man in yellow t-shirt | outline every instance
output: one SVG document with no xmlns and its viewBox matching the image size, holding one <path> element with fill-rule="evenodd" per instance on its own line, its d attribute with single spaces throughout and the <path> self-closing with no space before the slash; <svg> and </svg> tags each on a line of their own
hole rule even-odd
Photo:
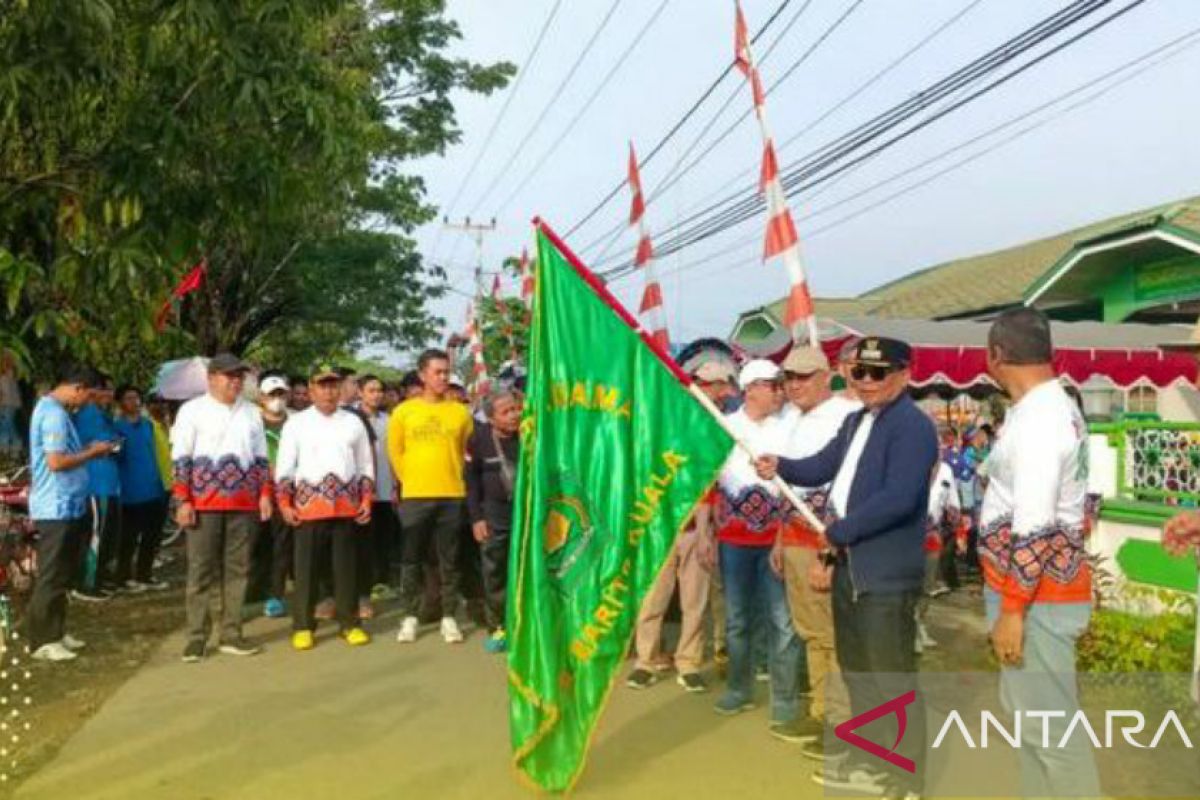
<svg viewBox="0 0 1200 800">
<path fill-rule="evenodd" d="M 468 407 L 449 398 L 450 360 L 445 351 L 428 349 L 418 358 L 418 369 L 423 385 L 423 393 L 402 403 L 392 412 L 387 431 L 387 453 L 401 489 L 400 515 L 404 532 L 400 592 L 401 627 L 397 638 L 402 644 L 415 641 L 418 626 L 417 609 L 421 588 L 421 563 L 431 542 L 438 555 L 443 611 L 441 634 L 446 643 L 460 643 L 463 639 L 454 615 L 459 593 L 458 555 L 460 531 L 466 521 L 464 459 L 467 441 L 474 428 Z"/>
</svg>

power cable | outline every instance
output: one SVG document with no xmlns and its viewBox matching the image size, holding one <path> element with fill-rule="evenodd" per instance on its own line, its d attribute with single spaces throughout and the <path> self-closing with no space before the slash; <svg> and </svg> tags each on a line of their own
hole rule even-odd
<svg viewBox="0 0 1200 800">
<path fill-rule="evenodd" d="M 708 99 L 720 84 L 734 68 L 734 63 L 731 59 L 725 68 L 683 115 L 640 162 L 639 169 L 649 163 Z M 565 232 L 564 237 L 568 238 L 589 221 L 613 199 L 626 185 L 626 180 L 622 179 L 585 216 Z M 778 18 L 792 0 L 783 0 L 768 19 L 751 38 L 751 43 L 757 42 Z"/>
<path fill-rule="evenodd" d="M 533 137 L 541 128 L 542 124 L 549 113 L 555 106 L 562 93 L 573 78 L 581 65 L 594 46 L 624 0 L 613 0 L 601 22 L 579 53 L 577 57 L 514 150 L 501 164 L 501 168 L 474 205 L 476 210 L 482 206 L 507 174 Z"/>
</svg>

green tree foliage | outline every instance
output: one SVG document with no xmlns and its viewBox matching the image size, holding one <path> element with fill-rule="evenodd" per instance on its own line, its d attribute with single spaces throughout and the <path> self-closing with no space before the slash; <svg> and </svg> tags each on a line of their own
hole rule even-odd
<svg viewBox="0 0 1200 800">
<path fill-rule="evenodd" d="M 3 288 L 0 343 L 13 342 L 35 367 L 65 356 L 82 357 L 122 376 L 143 378 L 164 357 L 227 349 L 289 362 L 375 343 L 407 348 L 427 340 L 435 324 L 424 302 L 439 292 L 444 275 L 423 265 L 408 234 L 432 215 L 421 179 L 405 170 L 412 158 L 441 152 L 458 138 L 450 95 L 455 89 L 487 93 L 503 86 L 514 71 L 510 64 L 480 66 L 445 54 L 460 32 L 445 16 L 445 0 L 81 0 L 0 1 L 0 284 Z M 209 266 L 205 286 L 179 303 L 165 332 L 157 333 L 152 320 L 177 279 L 203 257 Z"/>
</svg>

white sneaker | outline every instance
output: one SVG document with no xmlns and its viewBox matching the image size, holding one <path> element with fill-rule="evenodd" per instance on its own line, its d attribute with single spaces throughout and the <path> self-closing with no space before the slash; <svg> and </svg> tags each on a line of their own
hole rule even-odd
<svg viewBox="0 0 1200 800">
<path fill-rule="evenodd" d="M 922 650 L 937 647 L 937 641 L 932 638 L 923 624 L 918 623 L 918 633 L 917 640 Z"/>
<path fill-rule="evenodd" d="M 126 594 L 140 594 L 146 592 L 149 588 L 147 585 L 135 580 L 127 580 L 122 587 L 122 592 Z"/>
<path fill-rule="evenodd" d="M 72 651 L 76 651 L 86 648 L 86 643 L 85 642 L 72 636 L 69 634 L 64 634 L 60 642 L 63 646 Z"/>
<path fill-rule="evenodd" d="M 401 643 L 414 643 L 417 637 L 418 619 L 412 615 L 403 619 L 399 632 L 397 635 L 397 641 Z"/>
<path fill-rule="evenodd" d="M 77 654 L 63 645 L 60 641 L 40 646 L 32 655 L 33 660 L 56 662 L 70 661 L 77 658 Z"/>
<path fill-rule="evenodd" d="M 462 643 L 464 639 L 463 635 L 454 617 L 443 617 L 441 623 L 441 634 L 445 643 L 450 644 Z"/>
</svg>

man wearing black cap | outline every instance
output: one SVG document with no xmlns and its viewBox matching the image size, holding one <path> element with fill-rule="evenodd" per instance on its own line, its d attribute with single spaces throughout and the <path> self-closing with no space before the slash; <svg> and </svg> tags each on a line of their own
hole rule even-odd
<svg viewBox="0 0 1200 800">
<path fill-rule="evenodd" d="M 939 454 L 935 426 L 907 395 L 911 347 L 895 339 L 867 337 L 856 346 L 848 371 L 851 387 L 866 408 L 849 416 L 834 439 L 816 455 L 796 460 L 763 455 L 756 461 L 760 477 L 771 478 L 777 473 L 789 483 L 807 488 L 831 484 L 829 503 L 835 518 L 825 532 L 833 551 L 825 557 L 835 565 L 832 586 L 836 653 L 850 696 L 852 714 L 860 715 L 915 688 L 915 611 L 924 579 L 924 538 L 930 474 Z M 828 739 L 825 766 L 812 777 L 826 787 L 882 793 L 887 797 L 916 797 L 923 787 L 924 711 L 919 701 L 905 708 L 909 726 L 896 751 L 916 763 L 916 772 L 911 774 L 859 750 L 849 751 L 849 758 L 837 757 Z M 886 749 L 897 739 L 899 715 L 883 724 L 893 727 Z"/>
<path fill-rule="evenodd" d="M 212 623 L 209 606 L 219 593 L 222 617 L 219 651 L 225 654 L 245 656 L 258 653 L 260 649 L 242 637 L 242 615 L 252 546 L 260 523 L 272 518 L 271 485 L 266 437 L 258 408 L 241 397 L 245 374 L 251 367 L 227 352 L 213 357 L 208 363 L 208 393 L 182 405 L 171 433 L 174 474 L 173 493 L 179 501 L 176 519 L 186 532 L 187 566 L 186 608 L 188 641 L 182 658 L 186 662 L 198 662 L 204 657 Z"/>
</svg>

